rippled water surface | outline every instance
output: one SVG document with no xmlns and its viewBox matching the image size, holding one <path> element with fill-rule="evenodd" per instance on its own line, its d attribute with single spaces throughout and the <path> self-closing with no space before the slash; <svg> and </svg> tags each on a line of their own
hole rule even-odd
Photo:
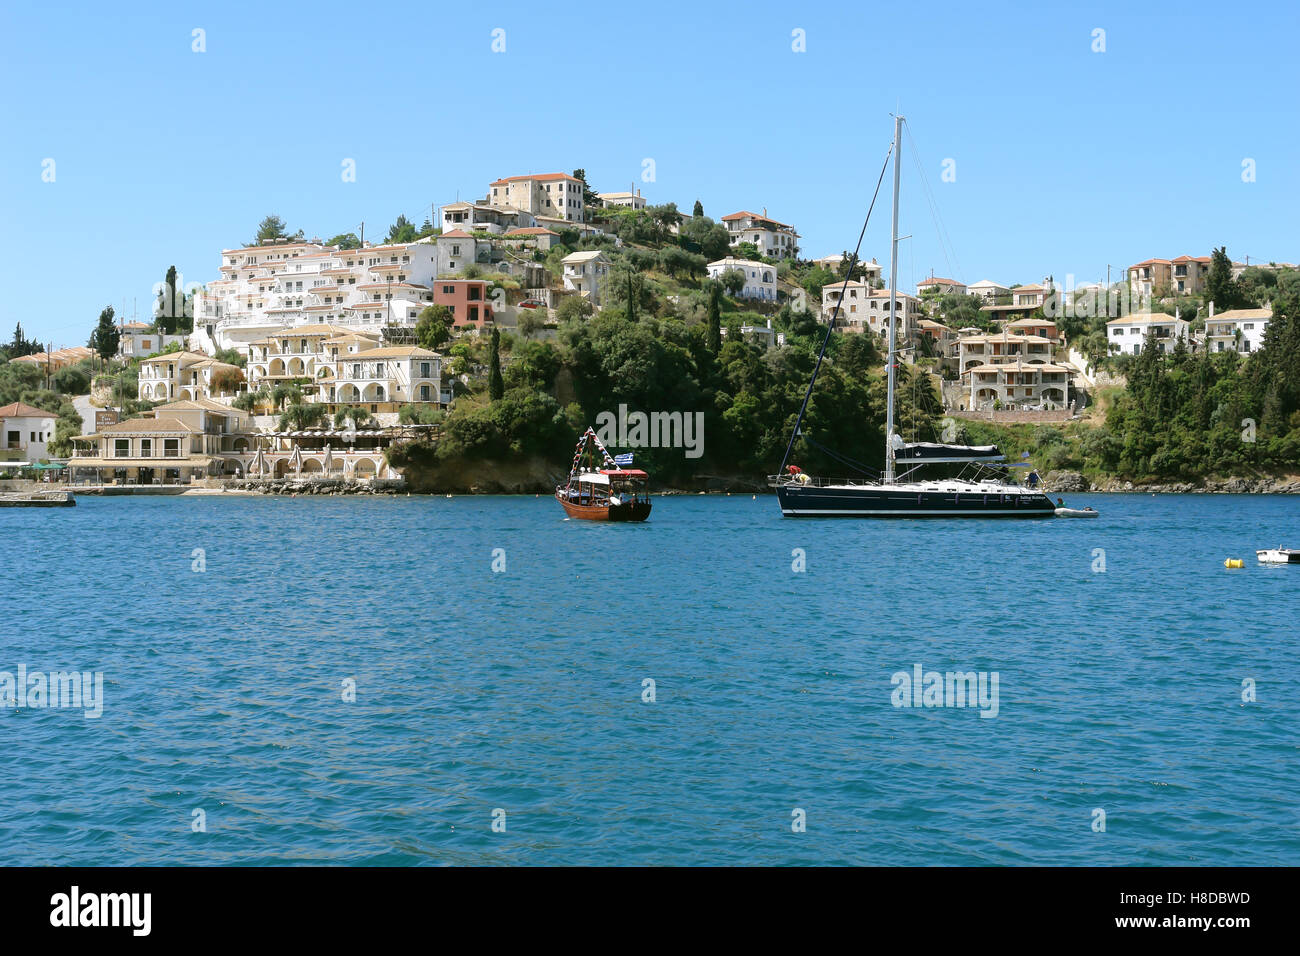
<svg viewBox="0 0 1300 956">
<path fill-rule="evenodd" d="M 782 519 L 773 497 L 657 497 L 650 522 L 637 526 L 568 522 L 550 498 L 83 498 L 74 510 L 1 509 L 0 671 L 100 670 L 105 680 L 103 717 L 56 709 L 0 709 L 0 862 L 11 864 L 756 864 L 1300 864 L 1300 651 L 1300 567 L 1258 567 L 1255 548 L 1300 545 L 1300 499 L 1268 496 L 1071 496 L 1103 511 L 1093 521 L 829 521 Z M 891 674 L 923 669 L 998 672 L 998 716 L 987 720 L 975 709 L 893 707 Z M 207 832 L 191 832 L 194 810 L 205 811 Z M 1242 702 L 1244 680 L 1254 680 L 1258 701 Z M 791 831 L 796 807 L 806 814 L 806 832 Z M 504 549 L 505 571 L 493 573 L 493 549 Z M 492 832 L 495 809 L 505 811 L 506 832 Z M 356 680 L 356 702 L 342 700 L 345 680 Z M 1095 809 L 1106 811 L 1106 832 L 1094 832 Z M 1243 570 L 1224 569 L 1225 557 L 1246 558 Z"/>
</svg>

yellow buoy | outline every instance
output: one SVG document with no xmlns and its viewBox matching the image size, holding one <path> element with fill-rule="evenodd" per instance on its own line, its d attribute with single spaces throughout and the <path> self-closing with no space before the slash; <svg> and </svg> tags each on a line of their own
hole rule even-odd
<svg viewBox="0 0 1300 956">
<path fill-rule="evenodd" d="M 1244 564 L 1243 560 L 1238 558 L 1236 559 L 1231 558 L 1225 559 L 1224 564 L 1225 568 L 1242 568 Z"/>
</svg>

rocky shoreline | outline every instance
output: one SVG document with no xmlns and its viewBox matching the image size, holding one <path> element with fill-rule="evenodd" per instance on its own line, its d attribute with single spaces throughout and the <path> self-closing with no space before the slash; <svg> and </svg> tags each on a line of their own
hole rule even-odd
<svg viewBox="0 0 1300 956">
<path fill-rule="evenodd" d="M 1205 479 L 1198 482 L 1160 482 L 1138 483 L 1118 478 L 1108 478 L 1094 481 L 1075 471 L 1052 471 L 1043 476 L 1043 489 L 1049 493 L 1127 493 L 1172 494 L 1196 493 L 1201 494 L 1300 494 L 1300 477 L 1281 477 Z"/>
</svg>

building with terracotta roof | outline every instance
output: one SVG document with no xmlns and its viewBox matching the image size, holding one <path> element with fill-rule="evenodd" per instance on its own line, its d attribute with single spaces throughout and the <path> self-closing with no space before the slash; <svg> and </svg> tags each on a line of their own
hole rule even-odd
<svg viewBox="0 0 1300 956">
<path fill-rule="evenodd" d="M 732 247 L 747 242 L 752 243 L 758 251 L 759 256 L 781 260 L 797 256 L 799 235 L 793 226 L 768 217 L 765 207 L 761 215 L 744 210 L 721 217 L 722 223 L 728 230 Z"/>
<path fill-rule="evenodd" d="M 514 175 L 490 183 L 487 204 L 496 207 L 510 207 L 538 216 L 549 216 L 568 221 L 581 222 L 585 220 L 585 212 L 582 181 L 570 175 L 561 173 Z"/>
<path fill-rule="evenodd" d="M 1212 260 L 1209 256 L 1195 257 L 1184 255 L 1173 259 L 1149 259 L 1128 267 L 1128 279 L 1131 292 L 1146 297 L 1176 295 L 1192 295 L 1201 292 L 1204 288 Z"/>
<path fill-rule="evenodd" d="M 93 350 L 85 346 L 77 346 L 55 350 L 48 353 L 44 351 L 16 357 L 10 361 L 32 364 L 47 372 L 53 372 L 78 363 L 93 356 Z"/>
<path fill-rule="evenodd" d="M 961 294 L 966 294 L 967 288 L 965 284 L 953 279 L 932 276 L 917 283 L 917 295 L 923 295 L 927 293 L 932 295 Z"/>
<path fill-rule="evenodd" d="M 21 402 L 15 402 L 0 408 L 0 436 L 4 443 L 0 451 L 0 461 L 35 463 L 48 457 L 47 444 L 53 440 L 57 415 Z"/>
</svg>

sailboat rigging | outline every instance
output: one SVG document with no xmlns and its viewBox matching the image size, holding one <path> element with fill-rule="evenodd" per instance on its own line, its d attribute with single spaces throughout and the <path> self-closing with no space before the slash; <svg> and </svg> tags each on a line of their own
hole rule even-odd
<svg viewBox="0 0 1300 956">
<path fill-rule="evenodd" d="M 1012 482 L 994 468 L 1006 459 L 995 445 L 973 446 L 904 441 L 895 431 L 895 399 L 898 355 L 897 330 L 897 285 L 901 136 L 905 117 L 896 114 L 893 139 L 845 278 L 845 289 L 858 260 L 861 244 L 891 157 L 893 162 L 893 176 L 887 365 L 887 403 L 883 477 L 879 480 L 817 478 L 790 463 L 796 437 L 800 437 L 835 460 L 855 468 L 858 464 L 819 445 L 801 430 L 817 376 L 845 297 L 843 288 L 830 320 L 778 474 L 769 477 L 785 517 L 1049 517 L 1056 511 L 1047 495 Z M 968 466 L 958 478 L 921 479 L 917 472 L 926 465 L 958 463 Z"/>
</svg>

